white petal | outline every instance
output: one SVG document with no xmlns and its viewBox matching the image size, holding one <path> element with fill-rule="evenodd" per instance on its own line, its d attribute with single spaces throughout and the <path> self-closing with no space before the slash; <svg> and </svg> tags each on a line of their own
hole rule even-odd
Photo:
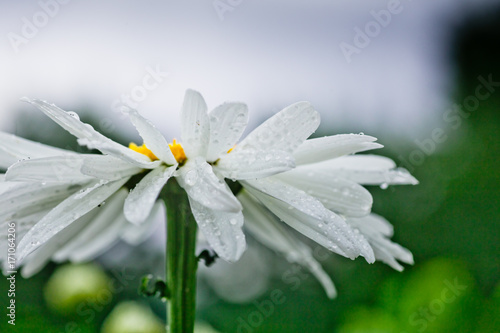
<svg viewBox="0 0 500 333">
<path fill-rule="evenodd" d="M 134 151 L 115 142 L 95 131 L 91 125 L 82 123 L 81 121 L 56 106 L 40 100 L 31 100 L 25 97 L 23 100 L 37 107 L 58 124 L 77 138 L 80 145 L 84 145 L 91 149 L 97 149 L 105 154 L 109 154 L 128 162 L 144 168 L 153 168 L 159 165 L 159 161 L 152 162 L 147 156 Z"/>
<path fill-rule="evenodd" d="M 254 179 L 267 177 L 279 173 L 287 171 L 295 167 L 295 163 L 292 155 L 286 152 L 277 150 L 258 151 L 246 149 L 231 153 L 226 155 L 219 160 L 215 166 L 215 168 L 219 174 L 226 178 L 242 180 L 247 179 Z"/>
<path fill-rule="evenodd" d="M 136 186 L 130 193 L 125 201 L 124 210 L 125 215 L 128 221 L 135 224 L 140 224 L 144 222 L 150 214 L 158 196 L 162 189 L 176 169 L 176 165 L 168 168 L 161 166 L 149 172 Z"/>
<path fill-rule="evenodd" d="M 418 182 L 408 171 L 402 168 L 398 168 L 394 169 L 396 165 L 393 160 L 385 157 L 374 155 L 356 155 L 352 156 L 346 156 L 331 160 L 315 164 L 307 165 L 307 168 L 318 170 L 330 171 L 335 173 L 337 177 L 347 179 L 363 185 L 379 185 L 383 184 L 387 185 L 406 184 L 416 185 Z"/>
<path fill-rule="evenodd" d="M 137 225 L 130 223 L 127 224 L 121 236 L 122 239 L 129 244 L 135 246 L 140 244 L 150 237 L 154 231 L 156 227 L 156 222 L 158 219 L 159 212 L 163 205 L 162 201 L 157 201 L 153 207 L 150 214 L 144 223 Z"/>
<path fill-rule="evenodd" d="M 119 239 L 120 233 L 128 222 L 127 222 L 123 212 L 121 212 L 113 218 L 110 223 L 105 229 L 89 242 L 72 253 L 68 259 L 72 262 L 83 262 L 93 260 L 117 243 Z"/>
<path fill-rule="evenodd" d="M 396 167 L 394 161 L 389 158 L 377 155 L 362 154 L 362 155 L 345 156 L 315 164 L 308 166 L 308 167 L 326 170 L 335 170 L 336 173 L 339 170 L 379 171 L 384 170 L 388 170 L 392 169 Z"/>
<path fill-rule="evenodd" d="M 125 189 L 121 189 L 111 196 L 106 202 L 106 204 L 99 207 L 94 208 L 88 215 L 92 216 L 90 223 L 74 237 L 64 246 L 57 251 L 53 257 L 54 261 L 61 262 L 69 259 L 73 253 L 78 252 L 102 234 L 122 212 L 123 210 L 123 204 L 129 192 Z"/>
<path fill-rule="evenodd" d="M 80 170 L 83 174 L 90 176 L 94 178 L 112 181 L 131 176 L 139 173 L 143 171 L 143 169 L 134 165 L 112 156 L 108 155 L 90 155 L 84 159 L 84 160 Z"/>
<path fill-rule="evenodd" d="M 83 187 L 78 183 L 73 185 L 52 183 L 53 184 L 37 183 L 15 183 L 17 186 L 11 188 L 4 192 L 0 197 L 0 220 L 14 220 L 19 219 L 25 216 L 50 209 Z"/>
<path fill-rule="evenodd" d="M 82 192 L 76 193 L 69 197 L 56 207 L 32 228 L 21 240 L 18 245 L 18 260 L 22 261 L 26 256 L 77 219 L 84 215 L 100 204 L 126 183 L 129 179 L 124 179 L 117 181 L 103 184 L 98 183 Z"/>
<path fill-rule="evenodd" d="M 327 209 L 317 200 L 300 190 L 270 178 L 242 182 L 242 185 L 253 195 L 282 220 L 298 231 L 330 250 L 353 259 L 359 255 L 364 256 L 368 262 L 374 262 L 373 252 L 365 238 L 357 233 L 346 223 L 344 219 Z"/>
<path fill-rule="evenodd" d="M 213 210 L 202 205 L 191 198 L 189 198 L 191 209 L 201 231 L 215 252 L 223 259 L 230 262 L 237 261 L 243 253 L 246 247 L 245 236 L 242 231 L 243 221 L 243 215 L 241 212 L 233 213 Z"/>
<path fill-rule="evenodd" d="M 248 123 L 248 110 L 246 105 L 242 103 L 225 103 L 212 110 L 209 115 L 210 123 L 210 140 L 207 155 L 207 161 L 211 162 L 215 161 L 220 157 L 228 152 L 238 141 L 241 137 Z"/>
<path fill-rule="evenodd" d="M 210 125 L 208 116 L 206 103 L 200 93 L 192 90 L 187 90 L 181 112 L 181 132 L 182 142 L 185 153 L 188 158 L 193 158 L 197 156 L 205 157 L 207 152 L 210 133 Z"/>
<path fill-rule="evenodd" d="M 310 270 L 313 275 L 317 278 L 325 290 L 329 298 L 336 298 L 336 290 L 332 281 L 312 255 L 312 250 L 288 230 L 283 225 L 272 213 L 261 205 L 250 194 L 245 191 L 241 191 L 238 197 L 244 208 L 243 212 L 245 220 L 245 227 L 256 239 L 267 247 L 282 254 L 291 262 L 300 264 Z"/>
<path fill-rule="evenodd" d="M 176 160 L 172 153 L 168 144 L 164 137 L 156 128 L 151 122 L 143 117 L 135 110 L 129 110 L 125 112 L 129 115 L 132 122 L 138 131 L 148 149 L 150 149 L 158 158 L 164 162 L 169 165 L 173 165 L 177 164 Z"/>
<path fill-rule="evenodd" d="M 297 165 L 315 163 L 339 157 L 345 155 L 353 154 L 359 152 L 383 147 L 381 144 L 375 143 L 377 139 L 371 136 L 355 134 L 343 134 L 341 135 L 330 136 L 319 138 L 306 140 L 302 145 L 300 145 L 294 153 Z"/>
<path fill-rule="evenodd" d="M 58 233 L 57 237 L 53 237 L 50 239 L 39 248 L 30 254 L 24 261 L 21 273 L 24 278 L 28 278 L 39 272 L 51 259 L 54 254 L 63 246 L 74 237 L 89 223 L 93 216 L 94 215 L 88 214 L 77 220 L 59 233 Z"/>
<path fill-rule="evenodd" d="M 291 153 L 305 141 L 317 128 L 320 122 L 320 116 L 308 102 L 299 102 L 287 107 L 266 121 L 252 132 L 235 148 L 234 152 L 242 149 L 263 150 L 282 150 L 286 152 Z"/>
<path fill-rule="evenodd" d="M 327 208 L 343 215 L 358 217 L 365 216 L 370 213 L 373 202 L 372 196 L 366 189 L 354 182 L 338 178 L 335 172 L 315 171 L 308 169 L 306 165 L 285 173 L 274 176 L 291 185 L 304 191 L 310 195 L 316 198 Z"/>
<path fill-rule="evenodd" d="M 198 158 L 193 160 L 189 160 L 184 166 L 179 169 L 179 173 L 176 178 L 180 186 L 184 188 L 188 194 L 190 198 L 210 209 L 235 213 L 241 211 L 241 205 L 223 180 L 220 180 L 214 173 L 211 166 L 201 158 Z"/>
<path fill-rule="evenodd" d="M 26 159 L 42 158 L 42 157 L 66 155 L 73 155 L 74 153 L 69 151 L 56 148 L 39 143 L 24 139 L 14 135 L 6 133 L 0 131 L 0 168 L 6 169 L 11 165 L 21 160 Z"/>
<path fill-rule="evenodd" d="M 402 271 L 403 267 L 396 260 L 409 264 L 414 264 L 413 257 L 410 251 L 403 247 L 391 241 L 388 237 L 392 236 L 393 230 L 392 225 L 383 218 L 374 214 L 369 215 L 369 216 L 361 218 L 349 218 L 348 223 L 359 229 L 360 232 L 366 236 L 374 251 L 376 259 L 382 261 L 398 271 Z"/>
<path fill-rule="evenodd" d="M 24 160 L 14 164 L 8 170 L 6 174 L 6 180 L 11 181 L 31 181 L 54 182 L 60 182 L 75 183 L 92 180 L 92 177 L 82 174 L 80 170 L 86 157 L 92 155 L 85 155 L 81 154 L 77 155 L 58 156 Z"/>
</svg>

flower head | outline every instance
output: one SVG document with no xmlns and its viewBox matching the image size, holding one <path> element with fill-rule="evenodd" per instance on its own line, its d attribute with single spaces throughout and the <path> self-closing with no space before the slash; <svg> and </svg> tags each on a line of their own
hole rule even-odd
<svg viewBox="0 0 500 333">
<path fill-rule="evenodd" d="M 31 216 L 18 248 L 20 263 L 29 256 L 41 256 L 46 261 L 52 257 L 61 260 L 74 257 L 75 249 L 82 250 L 84 242 L 94 236 L 107 225 L 108 234 L 117 233 L 130 236 L 132 232 L 123 232 L 123 226 L 141 228 L 157 205 L 157 197 L 171 177 L 187 192 L 192 212 L 204 237 L 219 256 L 228 261 L 237 261 L 246 247 L 243 225 L 246 220 L 248 230 L 264 243 L 284 254 L 291 260 L 308 267 L 324 286 L 330 296 L 335 294 L 333 285 L 314 258 L 309 248 L 290 233 L 285 224 L 332 251 L 353 259 L 361 255 L 370 263 L 378 258 L 399 269 L 393 258 L 411 262 L 409 255 L 395 249 L 385 237 L 390 234 L 363 225 L 364 218 L 370 224 L 372 197 L 362 185 L 416 183 L 415 179 L 403 170 L 395 170 L 393 162 L 385 158 L 367 155 L 350 156 L 358 152 L 381 147 L 373 137 L 362 135 L 340 135 L 307 140 L 320 124 L 320 116 L 308 102 L 299 102 L 287 107 L 269 119 L 239 142 L 248 122 L 247 106 L 241 103 L 225 103 L 208 112 L 204 98 L 196 91 L 187 90 L 181 112 L 181 139 L 169 143 L 153 124 L 134 110 L 125 111 L 143 139 L 142 146 L 132 143 L 127 148 L 102 135 L 70 113 L 40 100 L 25 100 L 34 105 L 78 139 L 79 144 L 101 151 L 102 155 L 77 154 L 48 147 L 4 134 L 12 144 L 0 147 L 1 152 L 26 159 L 17 163 L 12 159 L 4 163 L 9 168 L 0 188 L 4 190 L 0 204 L 13 199 L 16 203 L 4 218 L 19 217 L 20 208 L 36 205 L 36 212 Z M 230 182 L 238 182 L 244 189 L 236 194 L 228 187 Z M 96 253 L 108 244 L 103 238 L 91 252 Z M 94 215 L 105 200 L 106 214 Z M 121 218 L 111 226 L 109 220 L 117 215 Z M 7 158 L 0 156 L 0 162 Z"/>
</svg>

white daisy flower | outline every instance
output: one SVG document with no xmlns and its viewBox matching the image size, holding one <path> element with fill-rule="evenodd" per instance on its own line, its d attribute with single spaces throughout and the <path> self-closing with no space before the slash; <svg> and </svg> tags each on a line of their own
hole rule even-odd
<svg viewBox="0 0 500 333">
<path fill-rule="evenodd" d="M 219 256 L 229 261 L 238 260 L 245 247 L 245 239 L 241 229 L 243 222 L 240 203 L 220 177 L 227 175 L 235 179 L 243 179 L 264 177 L 293 168 L 293 157 L 277 145 L 252 145 L 252 139 L 233 152 L 228 153 L 242 134 L 247 123 L 247 107 L 240 103 L 225 103 L 208 114 L 206 104 L 199 93 L 188 90 L 182 110 L 182 146 L 174 141 L 170 145 L 151 123 L 132 110 L 127 112 L 145 143 L 140 147 L 132 144 L 127 148 L 107 138 L 93 129 L 90 125 L 82 123 L 75 113 L 64 111 L 55 106 L 39 100 L 26 100 L 40 109 L 62 127 L 78 138 L 80 144 L 100 151 L 105 155 L 82 155 L 44 147 L 38 152 L 29 151 L 25 155 L 30 159 L 16 163 L 9 168 L 5 179 L 10 182 L 26 182 L 26 189 L 20 194 L 10 191 L 2 196 L 7 200 L 11 197 L 21 205 L 31 203 L 47 209 L 38 212 L 18 246 L 18 259 L 20 263 L 31 253 L 57 235 L 61 241 L 64 234 L 72 235 L 81 231 L 76 229 L 79 224 L 69 227 L 109 198 L 124 202 L 124 214 L 127 220 L 138 225 L 144 222 L 150 214 L 160 191 L 170 177 L 175 176 L 189 197 L 193 213 L 202 232 Z M 302 123 L 295 127 L 300 129 L 290 142 L 291 147 L 298 145 L 296 137 L 302 142 L 318 125 L 309 125 L 306 121 L 310 115 L 317 123 L 320 117 L 306 102 L 284 110 L 281 114 L 289 118 L 294 118 Z M 148 172 L 128 195 L 118 193 L 134 174 L 143 174 L 144 169 Z M 8 144 L 9 151 L 18 149 L 17 154 L 25 148 L 17 138 Z M 61 259 L 68 256 L 68 252 L 62 251 L 54 257 Z M 59 195 L 57 200 L 50 194 L 52 190 Z M 9 211 L 14 215 L 19 214 L 12 206 Z M 51 200 L 52 205 L 44 207 L 46 200 Z M 32 192 L 37 190 L 39 187 L 36 198 Z M 86 237 L 78 236 L 79 242 Z"/>
<path fill-rule="evenodd" d="M 343 155 L 380 147 L 368 136 L 338 136 L 305 141 L 319 127 L 320 115 L 306 102 L 293 104 L 272 117 L 237 144 L 248 122 L 247 107 L 240 103 L 225 103 L 208 113 L 206 103 L 199 93 L 188 89 L 181 112 L 181 143 L 169 143 L 153 125 L 134 110 L 126 111 L 144 141 L 142 147 L 132 144 L 127 148 L 107 138 L 79 120 L 76 114 L 39 100 L 27 100 L 76 137 L 81 145 L 101 151 L 102 155 L 86 155 L 67 152 L 36 144 L 39 150 L 20 139 L 11 137 L 2 151 L 30 159 L 14 163 L 6 173 L 6 188 L 1 196 L 4 203 L 15 201 L 8 214 L 18 219 L 23 207 L 36 207 L 36 214 L 30 215 L 30 221 L 18 246 L 18 261 L 37 255 L 46 261 L 52 256 L 57 260 L 81 260 L 91 257 L 107 246 L 111 238 L 99 235 L 116 235 L 128 221 L 141 227 L 151 214 L 159 194 L 169 179 L 173 176 L 188 195 L 192 212 L 205 238 L 218 255 L 228 261 L 238 260 L 245 248 L 245 239 L 242 229 L 244 219 L 241 202 L 248 201 L 243 193 L 238 201 L 223 178 L 240 182 L 248 192 L 284 222 L 318 243 L 339 254 L 352 258 L 363 255 L 369 263 L 376 259 L 369 242 L 373 237 L 366 238 L 347 223 L 343 216 L 363 217 L 369 213 L 372 201 L 368 192 L 349 177 L 372 177 L 371 181 L 385 177 L 384 182 L 398 179 L 392 170 L 348 173 L 342 178 L 322 174 L 322 167 L 331 168 L 332 161 L 340 161 L 339 172 L 343 172 L 342 163 L 349 163 L 349 156 L 333 159 Z M 281 225 L 275 223 L 268 227 L 287 242 L 277 247 L 310 269 L 321 281 L 330 295 L 334 294 L 333 285 L 312 257 L 308 248 L 288 237 Z M 117 213 L 120 217 L 104 234 L 101 228 Z M 92 215 L 106 199 L 105 211 L 98 218 Z M 136 184 L 129 194 L 123 187 L 134 177 Z M 119 233 L 126 238 L 134 238 L 135 231 Z M 257 210 L 249 209 L 246 215 L 259 214 Z M 95 244 L 93 248 L 85 249 L 89 241 Z"/>
</svg>

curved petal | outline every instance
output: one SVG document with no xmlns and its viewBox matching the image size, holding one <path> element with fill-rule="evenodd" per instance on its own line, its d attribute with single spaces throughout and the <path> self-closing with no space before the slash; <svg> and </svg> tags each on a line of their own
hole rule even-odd
<svg viewBox="0 0 500 333">
<path fill-rule="evenodd" d="M 210 125 L 210 140 L 207 155 L 207 161 L 213 162 L 228 152 L 238 141 L 241 137 L 248 123 L 248 109 L 246 105 L 242 103 L 224 103 L 209 113 Z"/>
<path fill-rule="evenodd" d="M 152 209 L 150 214 L 144 223 L 137 225 L 130 223 L 127 224 L 121 236 L 122 239 L 127 243 L 134 246 L 138 245 L 145 241 L 154 231 L 156 226 L 155 223 L 159 217 L 158 213 L 163 205 L 162 200 L 156 202 Z"/>
<path fill-rule="evenodd" d="M 336 159 L 314 164 L 303 166 L 311 170 L 320 170 L 334 172 L 337 177 L 342 178 L 364 185 L 382 185 L 410 184 L 414 185 L 418 184 L 418 180 L 413 177 L 405 168 L 396 168 L 394 161 L 386 157 L 375 155 L 355 155 L 353 156 L 344 156 Z"/>
<path fill-rule="evenodd" d="M 171 167 L 159 167 L 149 172 L 136 186 L 129 194 L 125 201 L 124 210 L 125 215 L 128 221 L 135 224 L 140 224 L 144 222 L 150 214 L 158 196 L 162 189 L 174 172 L 177 166 L 173 166 Z"/>
<path fill-rule="evenodd" d="M 234 150 L 234 152 L 245 149 L 258 150 L 280 150 L 291 153 L 305 141 L 317 128 L 320 122 L 320 117 L 318 112 L 307 102 L 298 102 L 287 107 L 266 121 L 248 135 Z"/>
<path fill-rule="evenodd" d="M 243 214 L 240 212 L 235 213 L 213 210 L 199 203 L 191 198 L 189 198 L 191 209 L 197 223 L 201 231 L 210 245 L 219 256 L 226 261 L 233 262 L 238 260 L 243 253 L 246 247 L 245 235 L 242 230 L 243 222 Z"/>
<path fill-rule="evenodd" d="M 343 179 L 337 177 L 336 173 L 332 172 L 318 171 L 307 170 L 307 166 L 297 168 L 285 173 L 279 174 L 275 176 L 282 181 L 304 191 L 310 195 L 316 198 L 327 208 L 343 215 L 358 217 L 366 216 L 370 213 L 373 202 L 370 192 L 357 183 Z"/>
<path fill-rule="evenodd" d="M 13 183 L 17 185 L 6 190 L 0 197 L 0 220 L 17 219 L 49 209 L 53 208 L 59 203 L 82 188 L 83 184 L 77 184 L 73 185 L 53 183 L 52 184 L 38 183 Z"/>
<path fill-rule="evenodd" d="M 247 179 L 252 179 L 263 178 L 290 170 L 296 166 L 292 155 L 286 152 L 277 150 L 258 151 L 246 149 L 225 155 L 218 161 L 214 167 L 217 171 L 220 174 L 226 178 L 242 180 Z"/>
<path fill-rule="evenodd" d="M 340 134 L 342 135 L 337 135 L 307 140 L 294 151 L 294 155 L 297 165 L 300 165 L 314 163 L 336 158 L 342 156 L 373 149 L 382 148 L 382 144 L 374 143 L 377 139 L 371 136 L 355 134 Z"/>
<path fill-rule="evenodd" d="M 208 208 L 215 210 L 236 213 L 241 211 L 241 205 L 228 187 L 226 183 L 218 178 L 214 173 L 211 166 L 201 158 L 198 158 L 193 160 L 189 160 L 183 167 L 179 169 L 179 173 L 176 178 L 180 186 L 185 189 L 190 198 L 194 200 Z"/>
<path fill-rule="evenodd" d="M 244 208 L 243 212 L 245 220 L 245 227 L 256 239 L 267 247 L 277 252 L 279 252 L 286 257 L 288 261 L 302 265 L 312 273 L 322 285 L 329 298 L 335 298 L 337 293 L 333 283 L 328 275 L 312 255 L 312 250 L 288 230 L 283 225 L 272 213 L 263 206 L 257 202 L 255 198 L 245 191 L 241 191 L 238 197 Z"/>
<path fill-rule="evenodd" d="M 21 240 L 18 245 L 18 260 L 21 261 L 29 254 L 35 250 L 52 237 L 57 234 L 73 222 L 90 211 L 101 203 L 114 193 L 128 181 L 127 178 L 122 180 L 106 183 L 97 183 L 83 191 L 74 194 L 65 200 L 51 211 L 31 229 Z"/>
<path fill-rule="evenodd" d="M 86 158 L 93 155 L 82 155 L 76 155 L 56 156 L 25 160 L 16 163 L 7 170 L 6 177 L 6 181 L 31 181 L 54 182 L 79 183 L 80 182 L 92 180 L 92 177 L 83 174 L 80 170 Z"/>
<path fill-rule="evenodd" d="M 6 169 L 11 165 L 23 159 L 33 159 L 51 156 L 70 155 L 75 155 L 73 152 L 52 147 L 25 139 L 11 134 L 5 133 L 0 131 L 0 168 Z"/>
<path fill-rule="evenodd" d="M 151 122 L 143 117 L 135 110 L 130 109 L 125 112 L 129 115 L 130 119 L 138 131 L 143 140 L 145 145 L 162 161 L 169 165 L 176 165 L 177 162 L 171 151 L 167 141 L 164 137 L 156 128 Z"/>
<path fill-rule="evenodd" d="M 21 273 L 24 278 L 28 278 L 39 272 L 51 259 L 56 252 L 69 241 L 81 232 L 81 230 L 85 228 L 92 219 L 95 214 L 86 214 L 86 215 L 78 219 L 73 223 L 59 233 L 58 233 L 57 237 L 53 237 L 50 239 L 39 248 L 30 254 L 24 261 L 24 263 L 18 262 L 18 264 L 24 264 Z"/>
<path fill-rule="evenodd" d="M 70 258 L 74 252 L 78 252 L 85 247 L 101 234 L 109 227 L 118 215 L 123 214 L 123 205 L 128 193 L 127 189 L 120 189 L 119 191 L 111 196 L 103 206 L 94 208 L 91 212 L 87 214 L 92 216 L 90 223 L 76 235 L 64 246 L 59 248 L 53 257 L 54 261 L 61 262 Z"/>
<path fill-rule="evenodd" d="M 282 220 L 298 231 L 325 247 L 332 251 L 352 259 L 360 255 L 364 256 L 368 262 L 374 262 L 374 257 L 373 252 L 365 238 L 357 233 L 346 223 L 344 219 L 327 209 L 317 200 L 300 190 L 273 179 L 268 178 L 264 179 L 242 182 L 242 185 L 271 211 L 275 214 Z"/>
<path fill-rule="evenodd" d="M 110 155 L 90 155 L 84 159 L 84 160 L 80 170 L 83 174 L 99 179 L 111 181 L 131 176 L 139 173 L 143 171 L 143 169 Z"/>
<path fill-rule="evenodd" d="M 181 132 L 182 142 L 186 156 L 189 158 L 193 158 L 199 156 L 206 157 L 210 135 L 210 125 L 208 116 L 206 103 L 200 93 L 192 90 L 187 90 L 181 112 Z"/>
<path fill-rule="evenodd" d="M 414 262 L 412 253 L 405 248 L 387 238 L 393 235 L 393 229 L 391 224 L 383 218 L 374 214 L 369 214 L 371 215 L 361 218 L 350 218 L 347 220 L 349 224 L 356 228 L 369 239 L 368 240 L 374 251 L 375 258 L 387 264 L 396 270 L 401 271 L 405 268 L 399 264 L 397 260 L 409 264 L 413 264 Z"/>
<path fill-rule="evenodd" d="M 91 149 L 97 149 L 105 154 L 109 154 L 140 167 L 147 168 L 154 168 L 159 164 L 158 161 L 153 162 L 146 156 L 136 152 L 113 141 L 99 133 L 90 125 L 82 122 L 78 119 L 56 106 L 40 100 L 33 100 L 26 98 L 21 99 L 37 107 L 59 125 L 77 138 L 80 145 L 84 145 Z"/>
</svg>

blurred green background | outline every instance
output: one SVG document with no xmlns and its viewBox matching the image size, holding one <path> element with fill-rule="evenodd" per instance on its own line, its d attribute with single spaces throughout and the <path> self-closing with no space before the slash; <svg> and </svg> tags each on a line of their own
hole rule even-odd
<svg viewBox="0 0 500 333">
<path fill-rule="evenodd" d="M 394 240 L 414 252 L 416 264 L 399 273 L 380 263 L 369 265 L 362 260 L 351 261 L 340 257 L 330 258 L 322 263 L 335 282 L 340 295 L 334 300 L 329 300 L 313 277 L 297 272 L 298 284 L 286 283 L 281 276 L 291 268 L 286 265 L 277 265 L 281 270 L 272 274 L 269 289 L 255 301 L 247 304 L 233 304 L 218 298 L 215 293 L 210 293 L 211 301 L 200 306 L 197 318 L 221 332 L 500 332 L 499 197 L 499 171 L 500 87 L 454 129 L 440 118 L 446 110 L 439 111 L 435 128 L 443 128 L 448 138 L 445 143 L 436 144 L 436 151 L 431 154 L 420 153 L 424 160 L 406 167 L 419 179 L 420 185 L 370 189 L 374 197 L 374 211 L 390 220 L 395 226 Z M 0 332 L 162 332 L 163 302 L 140 297 L 137 292 L 141 276 L 148 272 L 144 268 L 133 270 L 108 269 L 97 264 L 73 267 L 52 264 L 30 280 L 17 279 L 17 318 L 15 328 L 8 325 L 5 316 L 0 322 Z M 469 22 L 457 31 L 453 58 L 458 74 L 453 100 L 461 105 L 467 96 L 474 95 L 480 76 L 500 82 L 500 15 L 491 14 Z M 367 133 L 379 138 L 386 148 L 377 152 L 392 158 L 403 167 L 401 156 L 406 159 L 419 147 L 413 142 L 403 140 L 386 133 Z M 75 141 L 55 127 L 52 137 L 39 138 L 31 129 L 44 119 L 17 125 L 17 134 L 65 148 Z M 359 132 L 360 128 L 345 128 L 339 123 L 338 128 L 330 128 L 325 134 Z M 275 290 L 283 291 L 282 302 L 269 307 L 270 294 Z M 6 279 L 0 279 L 1 293 L 8 289 Z M 197 332 L 213 332 L 209 327 L 200 325 Z M 434 128 L 430 128 L 418 140 L 429 138 Z M 5 310 L 7 298 L 1 296 L 0 305 Z M 91 116 L 81 119 L 92 123 Z M 69 139 L 61 145 L 61 136 Z M 120 142 L 128 143 L 126 139 L 117 137 Z M 111 293 L 110 284 L 118 290 Z M 144 324 L 133 327 L 143 319 Z M 200 287 L 209 288 L 203 281 Z"/>
</svg>

